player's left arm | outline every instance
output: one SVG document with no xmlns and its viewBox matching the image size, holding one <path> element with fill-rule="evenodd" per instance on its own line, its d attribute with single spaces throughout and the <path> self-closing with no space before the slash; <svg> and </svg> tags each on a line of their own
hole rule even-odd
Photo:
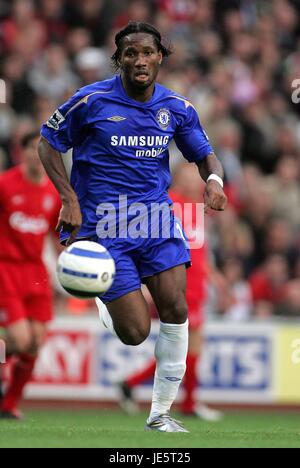
<svg viewBox="0 0 300 468">
<path fill-rule="evenodd" d="M 205 205 L 206 210 L 210 208 L 217 211 L 223 211 L 227 204 L 227 198 L 224 192 L 223 187 L 223 183 L 224 173 L 223 168 L 220 162 L 213 152 L 208 154 L 206 158 L 196 162 L 199 172 L 202 178 L 206 183 L 206 187 L 204 195 Z M 210 178 L 210 176 L 218 176 L 215 178 Z M 219 178 L 220 180 L 216 179 Z"/>
<path fill-rule="evenodd" d="M 223 211 L 227 203 L 227 198 L 223 190 L 223 182 L 224 172 L 221 163 L 217 158 L 210 144 L 208 136 L 202 127 L 196 110 L 191 103 L 185 100 L 185 115 L 178 118 L 178 125 L 174 137 L 175 143 L 186 159 L 190 162 L 194 162 L 197 166 L 202 179 L 207 183 L 204 195 L 206 210 L 210 208 L 219 211 Z"/>
</svg>

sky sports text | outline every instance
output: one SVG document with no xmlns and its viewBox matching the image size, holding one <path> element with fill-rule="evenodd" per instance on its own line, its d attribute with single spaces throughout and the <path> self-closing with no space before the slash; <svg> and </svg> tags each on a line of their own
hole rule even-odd
<svg viewBox="0 0 300 468">
<path fill-rule="evenodd" d="M 138 202 L 132 203 L 128 203 L 127 195 L 120 195 L 118 206 L 116 206 L 111 203 L 102 203 L 98 205 L 96 214 L 100 219 L 97 224 L 96 232 L 99 239 L 113 239 L 117 238 L 124 239 L 156 239 L 161 238 L 165 239 L 174 238 L 179 238 L 188 243 L 190 248 L 195 250 L 202 248 L 205 240 L 204 227 L 205 204 L 201 203 L 174 203 L 171 207 L 167 202 L 161 203 L 152 203 L 148 205 Z"/>
<path fill-rule="evenodd" d="M 4 341 L 0 339 L 0 364 L 5 364 L 6 360 L 6 346 Z"/>
</svg>

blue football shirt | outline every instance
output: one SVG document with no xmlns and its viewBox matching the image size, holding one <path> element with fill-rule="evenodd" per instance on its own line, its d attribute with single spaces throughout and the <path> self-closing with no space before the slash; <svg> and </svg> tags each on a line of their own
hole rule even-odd
<svg viewBox="0 0 300 468">
<path fill-rule="evenodd" d="M 73 147 L 73 165 L 71 175 L 71 184 L 78 197 L 83 215 L 83 223 L 78 237 L 95 236 L 97 223 L 102 215 L 96 210 L 99 204 L 111 204 L 119 211 L 119 196 L 126 196 L 129 204 L 139 202 L 149 206 L 153 203 L 172 203 L 168 196 L 168 190 L 171 179 L 169 167 L 169 144 L 173 138 L 185 158 L 190 162 L 200 161 L 213 151 L 207 136 L 202 128 L 196 111 L 190 102 L 183 97 L 156 83 L 152 98 L 144 103 L 133 100 L 126 94 L 120 76 L 117 75 L 111 79 L 95 83 L 78 90 L 72 98 L 56 110 L 52 117 L 42 127 L 41 134 L 53 148 L 63 153 Z M 62 233 L 62 239 L 66 238 L 70 234 Z"/>
</svg>

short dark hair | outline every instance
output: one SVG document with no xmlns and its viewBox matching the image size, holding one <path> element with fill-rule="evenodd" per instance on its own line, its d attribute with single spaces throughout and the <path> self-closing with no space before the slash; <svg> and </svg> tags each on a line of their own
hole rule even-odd
<svg viewBox="0 0 300 468">
<path fill-rule="evenodd" d="M 170 44 L 167 46 L 163 45 L 162 40 L 161 34 L 155 27 L 148 23 L 130 21 L 127 26 L 118 32 L 115 37 L 115 42 L 117 49 L 111 58 L 116 70 L 119 68 L 119 60 L 121 56 L 122 50 L 122 41 L 124 37 L 130 34 L 139 33 L 144 33 L 152 35 L 156 44 L 158 51 L 162 53 L 163 57 L 167 57 L 173 53 L 173 50 Z"/>
<path fill-rule="evenodd" d="M 22 137 L 21 142 L 21 147 L 24 149 L 26 149 L 34 139 L 40 137 L 40 132 L 37 130 L 35 130 L 28 133 L 27 133 Z"/>
</svg>

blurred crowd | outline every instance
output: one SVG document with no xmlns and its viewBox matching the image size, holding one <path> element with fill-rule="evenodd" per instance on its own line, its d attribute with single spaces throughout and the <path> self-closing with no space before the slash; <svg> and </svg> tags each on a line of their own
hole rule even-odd
<svg viewBox="0 0 300 468">
<path fill-rule="evenodd" d="M 0 78 L 6 82 L 6 103 L 0 104 L 0 172 L 20 161 L 20 140 L 25 133 L 46 121 L 56 108 L 81 86 L 112 76 L 111 56 L 114 51 L 114 35 L 130 20 L 148 21 L 155 25 L 175 51 L 164 64 L 159 77 L 160 82 L 190 99 L 198 110 L 200 118 L 224 167 L 229 206 L 224 214 L 210 217 L 208 225 L 208 236 L 214 264 L 214 310 L 229 320 L 247 320 L 252 317 L 267 319 L 274 316 L 300 316 L 300 105 L 291 95 L 297 96 L 295 80 L 300 79 L 300 0 L 35 0 L 0 0 Z M 174 162 L 178 157 L 174 149 Z"/>
</svg>

